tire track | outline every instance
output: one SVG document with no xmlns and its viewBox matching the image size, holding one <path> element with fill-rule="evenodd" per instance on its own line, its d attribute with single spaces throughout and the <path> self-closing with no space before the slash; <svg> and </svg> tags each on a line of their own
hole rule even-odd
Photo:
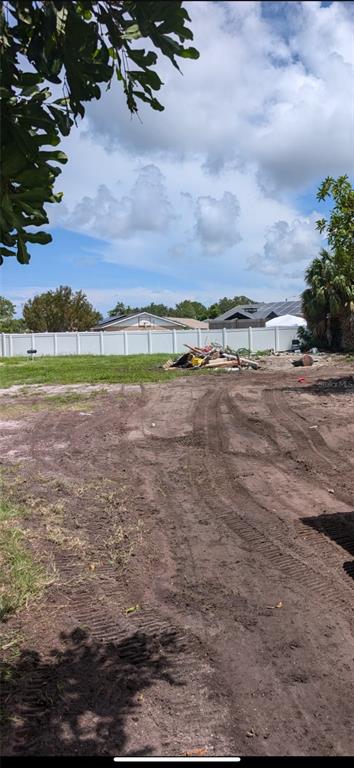
<svg viewBox="0 0 354 768">
<path fill-rule="evenodd" d="M 333 463 L 336 461 L 342 461 L 337 452 L 332 451 L 322 437 L 316 430 L 311 438 L 307 431 L 299 422 L 299 415 L 293 411 L 285 400 L 284 394 L 278 390 L 264 390 L 265 401 L 269 409 L 272 416 L 278 421 L 280 417 L 281 423 L 296 440 L 303 453 L 305 445 L 309 454 L 318 462 L 318 459 L 323 465 L 325 462 L 328 472 L 328 466 L 332 469 L 339 471 L 339 466 Z"/>
<path fill-rule="evenodd" d="M 195 431 L 198 445 L 203 435 L 204 441 L 204 475 L 201 482 L 199 470 L 195 467 L 193 453 L 189 459 L 194 467 L 193 476 L 204 494 L 204 500 L 210 513 L 236 534 L 250 552 L 255 552 L 300 588 L 329 603 L 337 604 L 340 592 L 345 592 L 351 601 L 353 584 L 348 584 L 339 577 L 334 583 L 332 574 L 323 575 L 323 564 L 316 553 L 311 552 L 312 562 L 315 554 L 318 565 L 307 563 L 303 558 L 309 556 L 308 552 L 294 552 L 293 547 L 297 542 L 289 525 L 287 537 L 285 524 L 282 528 L 274 522 L 274 518 L 266 507 L 257 502 L 239 480 L 234 478 L 234 473 L 230 465 L 222 430 L 223 412 L 221 406 L 223 401 L 221 388 L 217 391 L 211 391 L 206 394 L 197 408 L 194 417 Z M 266 513 L 262 529 L 238 512 L 242 503 L 248 516 L 257 516 L 261 510 Z M 230 483 L 231 478 L 234 490 L 234 496 L 224 491 Z M 218 502 L 218 510 L 210 500 L 214 496 Z M 218 454 L 223 454 L 218 462 Z M 220 513 L 220 505 L 225 510 Z"/>
<path fill-rule="evenodd" d="M 54 555 L 56 567 L 63 580 L 61 591 L 67 602 L 66 610 L 73 623 L 86 630 L 92 642 L 103 646 L 114 644 L 119 650 L 119 656 L 125 663 L 138 668 L 154 658 L 157 665 L 162 654 L 168 657 L 171 683 L 183 689 L 183 696 L 175 699 L 171 705 L 175 725 L 174 729 L 177 745 L 171 744 L 172 751 L 178 748 L 178 744 L 195 743 L 195 738 L 202 744 L 226 754 L 230 746 L 226 747 L 224 733 L 231 728 L 220 728 L 227 715 L 213 699 L 213 671 L 208 661 L 208 649 L 191 630 L 184 628 L 183 615 L 171 618 L 168 607 L 159 605 L 152 594 L 151 600 L 133 615 L 128 618 L 125 613 L 128 599 L 126 588 L 110 564 L 98 564 L 94 576 L 90 573 L 88 584 L 83 578 L 88 569 L 88 563 L 78 554 L 58 548 Z M 107 528 L 112 520 L 112 513 L 98 518 L 88 512 L 87 498 L 83 497 L 80 501 L 84 507 L 80 513 L 81 529 L 75 533 L 84 537 L 99 552 L 104 550 Z M 52 421 L 51 414 L 45 414 L 40 421 L 40 433 L 46 432 L 48 442 L 60 440 L 62 420 Z M 37 711 L 36 704 L 41 682 L 34 680 L 28 693 L 28 707 L 24 700 L 27 715 L 34 718 L 42 716 L 44 710 Z M 32 437 L 32 454 L 38 459 L 42 450 L 42 442 L 38 443 L 35 431 Z M 105 418 L 100 418 L 100 427 L 112 429 L 112 416 L 109 412 Z M 73 429 L 82 427 L 81 421 Z M 70 475 L 74 474 L 70 466 Z"/>
</svg>

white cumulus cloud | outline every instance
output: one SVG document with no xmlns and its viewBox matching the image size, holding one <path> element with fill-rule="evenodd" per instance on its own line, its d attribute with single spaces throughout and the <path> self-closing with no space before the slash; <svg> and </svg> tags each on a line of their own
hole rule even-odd
<svg viewBox="0 0 354 768">
<path fill-rule="evenodd" d="M 124 239 L 132 237 L 136 232 L 156 232 L 165 231 L 174 217 L 168 198 L 162 173 L 155 165 L 151 164 L 142 168 L 138 175 L 130 194 L 117 198 L 105 184 L 100 185 L 95 196 L 91 197 L 86 196 L 76 205 L 66 221 L 66 226 L 92 232 L 107 239 Z"/>
<path fill-rule="evenodd" d="M 263 248 L 261 253 L 249 258 L 249 268 L 268 275 L 275 275 L 285 274 L 289 277 L 299 277 L 305 265 L 318 254 L 323 239 L 315 227 L 315 215 L 308 217 L 300 217 L 290 222 L 283 220 L 278 220 L 267 229 Z M 300 269 L 289 273 L 289 265 L 300 265 Z"/>
<path fill-rule="evenodd" d="M 223 197 L 219 200 L 209 196 L 200 196 L 197 201 L 196 214 L 196 234 L 205 250 L 211 254 L 218 254 L 238 243 L 242 239 L 238 229 L 238 220 L 240 212 L 240 207 L 236 196 L 230 192 L 224 192 Z"/>
</svg>

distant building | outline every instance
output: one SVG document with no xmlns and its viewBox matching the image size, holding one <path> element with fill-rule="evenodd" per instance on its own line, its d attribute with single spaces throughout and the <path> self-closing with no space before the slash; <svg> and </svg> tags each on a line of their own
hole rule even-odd
<svg viewBox="0 0 354 768">
<path fill-rule="evenodd" d="M 294 301 L 272 302 L 266 303 L 258 302 L 242 305 L 237 305 L 221 315 L 209 321 L 209 327 L 212 329 L 246 327 L 264 327 L 266 322 L 274 318 L 289 315 L 303 316 L 301 300 Z"/>
<path fill-rule="evenodd" d="M 184 318 L 162 317 L 146 312 L 141 312 L 124 315 L 124 314 L 106 318 L 99 322 L 93 329 L 99 331 L 123 331 L 132 330 L 136 331 L 143 330 L 159 331 L 168 330 L 182 330 L 188 328 L 194 328 L 208 329 L 208 323 L 202 322 L 194 319 Z"/>
</svg>

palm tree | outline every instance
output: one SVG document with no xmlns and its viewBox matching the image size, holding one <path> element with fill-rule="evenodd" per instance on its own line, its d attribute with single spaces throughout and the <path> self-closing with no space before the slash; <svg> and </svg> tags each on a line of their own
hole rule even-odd
<svg viewBox="0 0 354 768">
<path fill-rule="evenodd" d="M 309 287 L 303 292 L 302 297 L 304 314 L 310 330 L 319 346 L 325 345 L 331 348 L 341 348 L 343 341 L 343 331 L 345 338 L 345 345 L 348 345 L 347 335 L 348 321 L 351 329 L 351 306 L 354 301 L 354 261 L 350 253 L 344 250 L 331 253 L 322 249 L 319 257 L 315 258 L 306 270 L 305 278 Z"/>
</svg>

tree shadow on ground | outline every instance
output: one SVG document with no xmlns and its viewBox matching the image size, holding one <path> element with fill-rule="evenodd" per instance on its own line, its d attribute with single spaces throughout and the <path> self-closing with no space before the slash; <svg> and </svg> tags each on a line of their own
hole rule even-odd
<svg viewBox="0 0 354 768">
<path fill-rule="evenodd" d="M 302 518 L 302 523 L 307 526 L 310 527 L 326 536 L 349 553 L 352 556 L 354 556 L 354 511 L 351 512 L 324 514 L 312 517 Z M 354 579 L 354 560 L 344 562 L 342 567 L 346 574 Z"/>
<path fill-rule="evenodd" d="M 2 701 L 4 713 L 2 751 L 4 755 L 60 755 L 64 756 L 129 755 L 124 751 L 127 740 L 125 729 L 127 717 L 133 715 L 138 721 L 140 706 L 138 694 L 160 680 L 179 686 L 171 673 L 171 662 L 168 657 L 176 653 L 174 632 L 167 632 L 151 637 L 140 631 L 124 642 L 104 644 L 93 643 L 86 632 L 78 628 L 69 634 L 60 634 L 58 647 L 50 651 L 49 658 L 43 659 L 37 651 L 25 649 L 16 660 L 2 664 Z M 152 748 L 145 744 L 141 749 L 130 753 L 142 756 L 152 754 Z"/>
</svg>

